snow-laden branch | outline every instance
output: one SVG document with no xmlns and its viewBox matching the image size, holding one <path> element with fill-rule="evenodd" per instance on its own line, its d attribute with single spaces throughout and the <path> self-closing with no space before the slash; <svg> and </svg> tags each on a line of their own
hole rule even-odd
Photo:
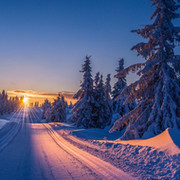
<svg viewBox="0 0 180 180">
<path fill-rule="evenodd" d="M 144 67 L 146 63 L 137 63 L 139 64 L 135 64 L 128 67 L 121 71 L 117 74 L 114 76 L 117 78 L 126 77 L 130 72 L 134 72 L 133 73 L 139 70 L 143 67 Z"/>
</svg>

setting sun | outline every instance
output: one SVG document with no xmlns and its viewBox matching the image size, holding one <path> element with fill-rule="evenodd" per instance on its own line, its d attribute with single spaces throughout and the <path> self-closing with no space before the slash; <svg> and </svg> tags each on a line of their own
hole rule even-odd
<svg viewBox="0 0 180 180">
<path fill-rule="evenodd" d="M 23 101 L 26 105 L 27 103 L 29 98 L 25 97 L 24 97 Z"/>
</svg>

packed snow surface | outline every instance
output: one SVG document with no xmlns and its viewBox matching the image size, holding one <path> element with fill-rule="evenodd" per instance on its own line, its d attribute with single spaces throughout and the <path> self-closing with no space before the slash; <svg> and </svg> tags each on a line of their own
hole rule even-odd
<svg viewBox="0 0 180 180">
<path fill-rule="evenodd" d="M 46 124 L 48 123 L 40 123 L 41 117 L 35 110 L 26 110 L 19 113 L 19 117 L 22 121 L 21 128 L 18 128 L 18 133 L 9 143 L 4 149 L 0 150 L 0 179 L 4 179 L 8 180 L 15 179 L 21 180 L 28 179 L 38 180 L 45 179 L 78 179 L 76 180 L 85 179 L 126 179 L 133 179 L 129 173 L 126 173 L 119 168 L 116 167 L 110 163 L 103 160 L 80 148 L 75 146 L 64 138 L 51 127 L 57 123 Z M 67 125 L 66 127 L 71 127 Z"/>
</svg>

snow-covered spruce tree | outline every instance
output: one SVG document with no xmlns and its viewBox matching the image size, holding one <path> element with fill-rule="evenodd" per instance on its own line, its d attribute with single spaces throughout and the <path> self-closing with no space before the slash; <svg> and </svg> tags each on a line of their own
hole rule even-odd
<svg viewBox="0 0 180 180">
<path fill-rule="evenodd" d="M 9 109 L 7 111 L 9 114 L 13 112 L 17 111 L 21 104 L 18 97 L 17 96 L 15 97 L 10 97 L 8 100 L 8 105 L 7 109 Z"/>
<path fill-rule="evenodd" d="M 111 85 L 110 84 L 111 80 L 111 76 L 109 73 L 106 78 L 105 85 L 105 96 L 108 103 L 110 106 L 111 98 Z"/>
<path fill-rule="evenodd" d="M 97 73 L 95 77 L 94 83 L 95 85 L 94 90 L 94 94 L 95 102 L 93 110 L 93 121 L 94 125 L 93 126 L 97 128 L 105 128 L 106 125 L 109 125 L 111 118 L 111 109 L 107 97 L 105 90 L 105 87 L 103 81 L 103 76 L 101 75 L 99 79 L 99 73 Z M 108 84 L 107 85 L 108 87 Z"/>
<path fill-rule="evenodd" d="M 116 70 L 117 74 L 114 76 L 117 78 L 117 82 L 114 85 L 112 93 L 112 100 L 111 105 L 113 113 L 111 125 L 112 126 L 116 120 L 120 118 L 125 114 L 132 110 L 135 106 L 135 102 L 131 103 L 124 104 L 125 101 L 127 97 L 125 96 L 124 98 L 118 99 L 117 98 L 121 93 L 127 85 L 126 80 L 126 76 L 123 76 L 123 75 L 119 77 L 118 74 L 122 72 L 124 69 L 124 60 L 123 58 L 119 60 L 117 69 Z M 124 126 L 120 128 L 122 129 Z"/>
<path fill-rule="evenodd" d="M 4 89 L 1 94 L 0 92 L 0 114 L 3 115 L 5 113 L 9 113 L 9 114 L 15 111 L 19 108 L 20 104 L 19 98 L 17 97 L 12 97 L 8 98 L 8 96 L 6 92 L 5 91 Z"/>
<path fill-rule="evenodd" d="M 118 117 L 121 117 L 126 113 L 130 110 L 129 109 L 127 105 L 123 105 L 123 104 L 125 100 L 125 98 L 116 100 L 117 97 L 123 90 L 127 85 L 125 76 L 118 77 L 120 76 L 115 75 L 116 79 L 117 77 L 117 81 L 114 85 L 112 93 L 112 98 L 113 96 L 112 103 L 112 108 L 114 113 L 118 113 L 120 116 Z M 124 60 L 123 58 L 119 60 L 117 69 L 116 70 L 117 74 L 121 73 L 124 69 Z"/>
<path fill-rule="evenodd" d="M 54 120 L 55 118 L 53 113 L 54 113 L 52 110 L 52 105 L 48 108 L 47 108 L 46 112 L 45 110 L 44 119 L 47 121 L 45 122 L 49 122 L 53 120 L 52 119 Z"/>
<path fill-rule="evenodd" d="M 97 88 L 98 85 L 100 80 L 100 74 L 101 73 L 97 72 L 94 79 L 94 88 Z"/>
<path fill-rule="evenodd" d="M 6 92 L 5 91 L 4 89 L 0 95 L 0 113 L 2 116 L 5 112 L 6 114 L 8 110 L 8 97 Z"/>
<path fill-rule="evenodd" d="M 125 77 L 121 76 L 121 77 L 116 76 L 117 80 L 117 81 L 114 85 L 112 93 L 113 100 L 117 99 L 116 98 L 126 86 L 127 85 Z M 116 70 L 115 70 L 117 73 L 118 75 L 123 69 L 124 71 L 124 60 L 123 58 L 118 61 L 118 66 Z"/>
<path fill-rule="evenodd" d="M 112 103 L 111 92 L 112 94 L 111 89 L 111 83 L 110 85 L 111 80 L 111 76 L 109 73 L 106 78 L 104 90 L 105 90 L 105 100 L 108 107 L 107 106 L 107 110 L 110 115 L 110 116 L 112 119 L 112 104 L 111 101 Z M 109 118 L 107 125 L 110 125 L 111 123 L 111 119 L 110 119 Z"/>
<path fill-rule="evenodd" d="M 73 107 L 72 101 L 70 101 L 70 103 L 68 107 L 70 109 L 74 108 Z"/>
<path fill-rule="evenodd" d="M 53 103 L 51 108 L 51 112 L 54 117 L 54 118 L 51 119 L 51 121 L 60 122 L 62 122 L 66 121 L 67 103 L 64 98 L 64 96 L 59 94 L 57 98 L 58 99 L 55 99 Z"/>
<path fill-rule="evenodd" d="M 64 96 L 62 96 L 59 94 L 57 98 L 58 99 L 53 100 L 55 101 L 53 102 L 51 107 L 46 110 L 45 117 L 48 122 L 50 121 L 55 122 L 64 122 L 66 119 L 66 112 L 67 104 L 65 100 L 64 101 Z"/>
<path fill-rule="evenodd" d="M 45 114 L 47 110 L 47 109 L 51 108 L 51 103 L 47 100 L 49 99 L 46 99 L 43 104 L 42 107 L 43 111 L 42 115 L 42 119 L 46 119 Z"/>
<path fill-rule="evenodd" d="M 8 101 L 7 112 L 7 113 L 11 114 L 10 113 L 15 111 L 15 106 L 14 105 L 13 98 L 11 96 Z"/>
<path fill-rule="evenodd" d="M 18 110 L 18 109 L 21 105 L 19 98 L 16 96 L 15 98 L 14 96 L 12 100 L 14 111 Z"/>
<path fill-rule="evenodd" d="M 127 129 L 121 139 L 132 139 L 136 138 L 149 137 L 160 133 L 169 127 L 172 128 L 180 128 L 180 86 L 174 69 L 179 69 L 174 54 L 175 41 L 180 41 L 179 30 L 172 24 L 172 20 L 180 17 L 176 12 L 180 6 L 176 3 L 180 2 L 176 0 L 152 0 L 156 9 L 150 20 L 155 19 L 151 25 L 147 25 L 142 29 L 131 31 L 136 33 L 147 39 L 147 43 L 141 42 L 136 45 L 131 49 L 137 51 L 139 55 L 146 59 L 146 63 L 133 65 L 119 73 L 118 78 L 123 76 L 132 70 L 138 69 L 144 65 L 144 67 L 137 73 L 141 76 L 139 80 L 124 89 L 118 98 L 128 96 L 125 103 L 128 103 L 138 99 L 139 103 L 136 108 L 115 122 L 114 126 L 112 127 L 111 131 L 119 129 L 123 126 L 128 124 Z"/>
<path fill-rule="evenodd" d="M 74 98 L 78 99 L 72 110 L 73 114 L 72 113 L 71 121 L 76 122 L 74 123 L 78 126 L 83 126 L 86 128 L 94 127 L 93 117 L 94 99 L 93 81 L 91 71 L 91 66 L 90 57 L 88 56 L 86 56 L 86 58 L 82 67 L 82 69 L 83 70 L 79 71 L 83 73 L 83 79 L 82 81 L 80 90 L 74 95 Z"/>
</svg>

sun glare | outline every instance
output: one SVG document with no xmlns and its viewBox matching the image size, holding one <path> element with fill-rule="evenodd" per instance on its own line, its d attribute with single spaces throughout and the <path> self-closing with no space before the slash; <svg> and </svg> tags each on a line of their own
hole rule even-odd
<svg viewBox="0 0 180 180">
<path fill-rule="evenodd" d="M 27 103 L 29 98 L 25 97 L 24 97 L 23 101 L 26 105 Z"/>
</svg>

